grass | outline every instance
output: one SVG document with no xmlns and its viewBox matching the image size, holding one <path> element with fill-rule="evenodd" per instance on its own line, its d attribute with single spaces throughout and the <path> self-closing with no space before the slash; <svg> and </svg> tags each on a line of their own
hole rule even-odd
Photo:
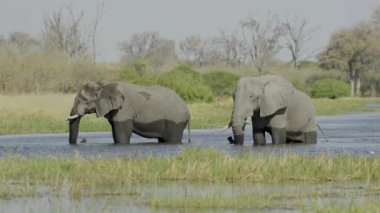
<svg viewBox="0 0 380 213">
<path fill-rule="evenodd" d="M 0 182 L 5 183 L 12 181 L 17 183 L 36 184 L 43 183 L 52 186 L 56 185 L 69 184 L 86 187 L 114 184 L 119 185 L 126 185 L 140 183 L 155 183 L 169 181 L 178 181 L 210 183 L 262 183 L 293 182 L 354 181 L 380 181 L 380 159 L 375 157 L 361 157 L 343 156 L 339 157 L 321 156 L 300 156 L 295 154 L 285 153 L 281 155 L 260 155 L 254 156 L 250 153 L 233 156 L 224 154 L 222 151 L 214 149 L 186 148 L 178 156 L 170 157 L 150 157 L 138 159 L 124 158 L 104 159 L 100 158 L 84 159 L 78 156 L 71 159 L 64 159 L 51 157 L 39 158 L 9 157 L 0 160 Z"/>
<path fill-rule="evenodd" d="M 380 159 L 375 157 L 341 156 L 337 157 L 325 156 L 302 156 L 290 153 L 271 155 L 253 155 L 249 153 L 241 155 L 228 155 L 217 149 L 186 148 L 178 156 L 164 157 L 153 156 L 142 158 L 119 157 L 110 159 L 99 157 L 85 159 L 78 156 L 71 158 L 65 158 L 45 157 L 41 158 L 12 156 L 0 159 L 0 199 L 13 199 L 19 197 L 43 196 L 46 191 L 49 196 L 62 197 L 68 196 L 73 200 L 79 200 L 88 196 L 97 197 L 101 196 L 126 197 L 154 209 L 239 209 L 243 210 L 254 209 L 258 210 L 292 208 L 309 210 L 310 206 L 314 212 L 352 211 L 363 210 L 379 211 L 379 205 L 375 202 L 364 205 L 355 202 L 349 206 L 340 205 L 333 200 L 350 197 L 355 198 L 376 196 L 380 190 Z M 231 184 L 253 186 L 276 184 L 285 185 L 293 183 L 306 183 L 315 184 L 316 192 L 307 188 L 306 192 L 301 189 L 281 190 L 277 192 L 254 190 L 231 195 L 227 192 L 222 193 L 214 192 L 197 195 L 190 192 L 185 194 L 168 191 L 164 192 L 157 191 L 143 192 L 145 198 L 141 200 L 141 192 L 136 191 L 136 186 L 164 185 L 170 183 L 202 184 L 210 185 L 214 184 L 221 185 Z M 368 188 L 358 188 L 353 196 L 345 191 L 335 192 L 327 188 L 321 189 L 316 185 L 327 182 L 342 183 L 358 182 L 366 184 Z M 328 197 L 329 205 L 310 205 L 317 201 Z"/>
<path fill-rule="evenodd" d="M 0 134 L 37 133 L 68 132 L 68 125 L 66 119 L 69 113 L 74 100 L 74 95 L 52 94 L 44 94 L 40 95 L 28 95 L 6 96 L 0 96 L 0 130 Z M 233 103 L 231 98 L 222 98 L 210 103 L 192 103 L 188 104 L 192 117 L 191 128 L 220 128 L 226 125 L 230 118 Z M 369 111 L 380 110 L 367 107 L 364 103 L 380 101 L 379 99 L 342 98 L 337 100 L 325 99 L 314 99 L 314 103 L 316 107 L 316 111 L 318 115 L 330 115 L 341 114 L 350 112 Z M 111 131 L 106 119 L 97 119 L 95 115 L 88 115 L 81 120 L 80 131 Z"/>
</svg>

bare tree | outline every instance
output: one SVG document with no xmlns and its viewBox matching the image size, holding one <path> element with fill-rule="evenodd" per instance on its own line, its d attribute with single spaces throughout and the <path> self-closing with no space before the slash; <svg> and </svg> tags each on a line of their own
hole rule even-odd
<svg viewBox="0 0 380 213">
<path fill-rule="evenodd" d="M 84 34 L 80 24 L 81 24 L 84 15 L 83 11 L 78 15 L 74 15 L 72 7 L 66 7 L 65 10 L 61 9 L 53 13 L 51 16 L 45 15 L 44 19 L 43 40 L 42 38 L 43 45 L 43 49 L 47 51 L 56 50 L 65 52 L 72 58 L 88 54 L 89 45 L 87 38 Z"/>
<path fill-rule="evenodd" d="M 143 59 L 148 60 L 158 65 L 164 63 L 164 61 L 173 60 L 176 58 L 175 53 L 175 43 L 174 41 L 161 38 L 157 32 L 147 31 L 146 32 L 133 34 L 130 39 L 120 44 L 120 49 L 124 54 L 124 58 L 132 60 L 139 59 Z"/>
<path fill-rule="evenodd" d="M 279 44 L 279 39 L 281 35 L 281 29 L 276 18 L 270 14 L 268 14 L 267 19 L 265 23 L 260 23 L 253 18 L 248 18 L 240 22 L 240 25 L 243 32 L 243 39 L 245 47 L 252 62 L 261 75 L 266 71 L 267 67 L 281 48 Z"/>
<path fill-rule="evenodd" d="M 9 34 L 8 43 L 9 44 L 14 46 L 20 49 L 26 50 L 26 49 L 30 50 L 34 49 L 35 50 L 39 49 L 39 45 L 36 39 L 33 38 L 30 34 L 21 32 L 14 32 Z"/>
<path fill-rule="evenodd" d="M 229 34 L 222 30 L 220 30 L 221 37 L 220 38 L 220 42 L 224 55 L 224 59 L 228 65 L 233 67 L 237 66 L 239 67 L 244 64 L 246 63 L 247 55 L 248 54 L 247 49 L 243 40 L 239 38 L 238 30 L 236 30 L 230 34 Z"/>
<path fill-rule="evenodd" d="M 94 21 L 92 25 L 91 39 L 92 41 L 91 47 L 92 51 L 92 59 L 95 63 L 97 54 L 96 47 L 96 35 L 98 25 L 103 15 L 104 3 L 105 2 L 102 2 L 97 4 L 97 8 Z"/>
<path fill-rule="evenodd" d="M 371 21 L 375 26 L 376 28 L 380 30 L 380 6 L 377 6 L 373 12 L 371 16 Z"/>
<path fill-rule="evenodd" d="M 292 64 L 294 69 L 298 69 L 299 63 L 300 60 L 304 60 L 308 58 L 313 54 L 312 50 L 307 49 L 307 43 L 312 39 L 315 32 L 316 32 L 317 28 L 312 28 L 308 27 L 308 22 L 304 19 L 298 21 L 296 17 L 292 21 L 286 20 L 282 23 L 283 36 L 285 39 L 285 46 L 290 52 L 292 56 Z"/>
<path fill-rule="evenodd" d="M 198 36 L 190 36 L 179 42 L 179 48 L 185 59 L 193 65 L 197 66 L 201 66 L 206 62 L 205 55 L 205 51 L 206 45 L 204 44 L 208 41 L 204 41 Z"/>
</svg>

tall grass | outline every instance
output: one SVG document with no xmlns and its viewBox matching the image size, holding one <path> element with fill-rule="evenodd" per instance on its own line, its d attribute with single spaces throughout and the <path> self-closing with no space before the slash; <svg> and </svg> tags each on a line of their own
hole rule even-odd
<svg viewBox="0 0 380 213">
<path fill-rule="evenodd" d="M 356 181 L 380 182 L 380 159 L 375 157 L 342 156 L 338 157 L 324 156 L 300 156 L 296 154 L 286 153 L 275 155 L 260 155 L 254 156 L 250 153 L 233 156 L 225 154 L 221 151 L 213 149 L 189 148 L 184 150 L 176 157 L 157 157 L 153 156 L 145 158 L 124 158 L 104 159 L 100 157 L 85 159 L 78 156 L 70 159 L 64 159 L 51 157 L 41 158 L 8 157 L 0 160 L 0 183 L 19 183 L 23 185 L 37 185 L 41 184 L 51 187 L 59 188 L 66 184 L 73 188 L 81 191 L 103 186 L 126 186 L 139 183 L 157 183 L 171 181 L 185 181 L 189 183 L 258 183 L 295 182 Z"/>
</svg>

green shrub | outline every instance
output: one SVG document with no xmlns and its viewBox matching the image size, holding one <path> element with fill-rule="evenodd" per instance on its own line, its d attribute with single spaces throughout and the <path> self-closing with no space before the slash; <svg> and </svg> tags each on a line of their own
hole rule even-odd
<svg viewBox="0 0 380 213">
<path fill-rule="evenodd" d="M 326 97 L 331 99 L 335 99 L 341 97 L 349 96 L 350 92 L 350 86 L 346 83 L 342 81 L 334 79 L 321 79 L 323 80 L 318 80 L 313 83 L 311 87 L 311 93 L 312 97 L 317 98 L 321 98 Z"/>
<path fill-rule="evenodd" d="M 216 72 L 212 72 L 204 74 L 203 73 L 203 78 L 206 83 L 211 89 L 215 97 L 216 96 L 231 96 L 236 84 L 240 77 L 236 74 L 231 73 L 222 71 L 214 71 Z"/>
<path fill-rule="evenodd" d="M 128 65 L 123 69 L 119 71 L 119 80 L 130 83 L 140 85 L 145 85 L 145 86 L 157 84 L 157 80 L 155 75 L 148 75 L 147 72 L 148 66 L 147 62 L 143 60 L 139 60 L 132 63 Z"/>
<path fill-rule="evenodd" d="M 190 102 L 198 101 L 202 101 L 211 102 L 213 99 L 213 95 L 211 90 L 204 82 L 200 73 L 197 72 L 186 66 L 179 66 L 171 71 L 162 75 L 158 79 L 158 84 L 165 86 L 174 90 L 186 101 L 192 101 Z"/>
</svg>

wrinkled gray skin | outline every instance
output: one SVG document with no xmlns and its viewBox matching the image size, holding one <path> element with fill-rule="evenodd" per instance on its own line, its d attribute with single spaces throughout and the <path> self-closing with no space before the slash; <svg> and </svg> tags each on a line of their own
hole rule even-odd
<svg viewBox="0 0 380 213">
<path fill-rule="evenodd" d="M 266 145 L 265 132 L 267 132 L 271 135 L 273 144 L 283 144 L 288 142 L 317 143 L 316 130 L 316 125 L 315 110 L 311 99 L 305 94 L 295 89 L 289 81 L 282 77 L 273 75 L 256 77 L 244 77 L 239 80 L 233 95 L 234 99 L 234 105 L 230 124 L 232 128 L 234 138 L 229 137 L 229 141 L 234 144 L 244 144 L 244 131 L 247 118 L 252 120 L 252 128 L 254 145 Z"/>
<path fill-rule="evenodd" d="M 83 85 L 78 92 L 71 111 L 69 119 L 69 144 L 76 144 L 79 128 L 80 118 L 86 114 L 96 113 L 97 117 L 105 117 L 109 122 L 112 128 L 112 132 L 114 143 L 129 143 L 132 132 L 147 138 L 157 138 L 159 142 L 174 143 L 180 143 L 183 135 L 183 131 L 190 119 L 190 115 L 187 107 L 183 100 L 172 90 L 159 86 L 143 87 L 125 83 L 117 82 L 90 82 Z"/>
</svg>

